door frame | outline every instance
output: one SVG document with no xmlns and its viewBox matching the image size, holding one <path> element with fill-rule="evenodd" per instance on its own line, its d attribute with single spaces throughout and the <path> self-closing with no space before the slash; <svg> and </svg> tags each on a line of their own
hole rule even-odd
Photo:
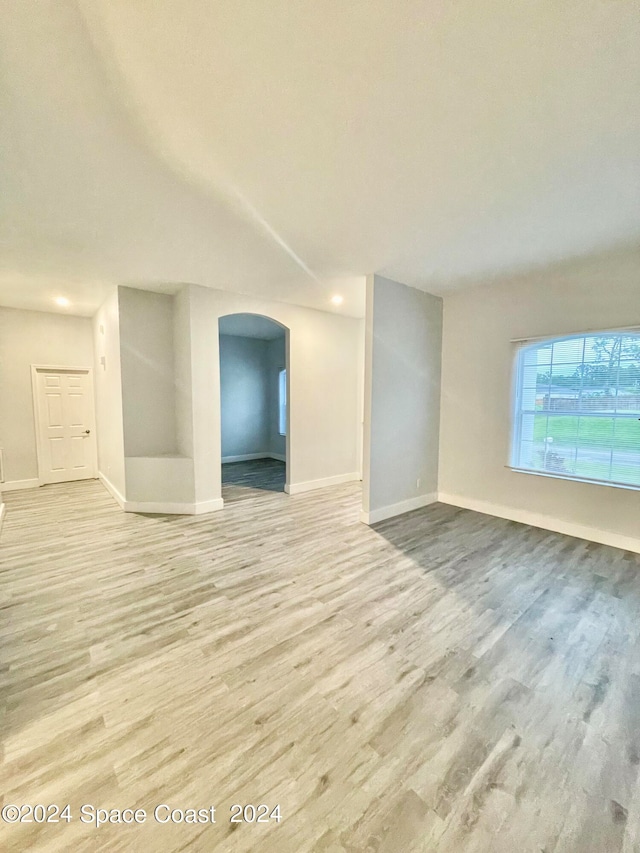
<svg viewBox="0 0 640 853">
<path fill-rule="evenodd" d="M 286 394 L 286 426 L 285 445 L 285 477 L 284 494 L 290 495 L 291 463 L 291 332 L 290 327 L 283 322 L 268 314 L 253 310 L 243 310 L 239 309 L 216 315 L 216 321 L 217 376 L 217 400 L 218 444 L 219 460 L 218 471 L 221 471 L 222 461 L 222 419 L 220 345 L 220 321 L 224 318 L 239 315 L 247 315 L 260 317 L 269 321 L 283 330 L 285 346 Z"/>
<path fill-rule="evenodd" d="M 89 391 L 91 403 L 91 423 L 90 427 L 94 433 L 95 437 L 94 449 L 92 462 L 93 478 L 97 478 L 98 474 L 96 422 L 93 367 L 81 366 L 32 364 L 31 369 L 34 427 L 36 443 L 36 450 L 38 470 L 38 486 L 46 485 L 43 475 L 42 448 L 42 437 L 40 429 L 41 414 L 37 380 L 39 373 L 53 372 L 86 373 L 89 381 Z"/>
</svg>

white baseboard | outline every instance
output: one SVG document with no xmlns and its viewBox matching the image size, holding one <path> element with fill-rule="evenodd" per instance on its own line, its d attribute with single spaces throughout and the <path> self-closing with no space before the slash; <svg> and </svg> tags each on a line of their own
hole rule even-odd
<svg viewBox="0 0 640 853">
<path fill-rule="evenodd" d="M 596 528 L 576 524 L 549 516 L 483 501 L 474 500 L 462 496 L 445 493 L 439 493 L 437 498 L 440 502 L 547 530 L 582 539 L 618 548 L 640 554 L 640 538 L 634 538 Z"/>
<path fill-rule="evenodd" d="M 123 508 L 125 512 L 155 514 L 164 514 L 191 515 L 195 514 L 194 509 L 194 504 L 165 502 L 131 501 L 126 501 Z"/>
<path fill-rule="evenodd" d="M 25 489 L 37 488 L 40 486 L 40 482 L 38 478 L 20 480 L 3 482 L 2 487 L 2 491 L 6 492 L 11 491 Z"/>
<path fill-rule="evenodd" d="M 154 502 L 126 501 L 123 509 L 127 512 L 154 514 L 189 515 L 199 515 L 223 509 L 223 498 L 208 501 L 192 503 Z"/>
<path fill-rule="evenodd" d="M 2 527 L 6 512 L 6 504 L 3 503 L 1 499 L 1 494 L 0 497 L 0 532 L 1 534 Z"/>
<path fill-rule="evenodd" d="M 221 498 L 198 502 L 194 504 L 194 514 L 198 515 L 212 512 L 222 510 L 224 506 L 224 502 L 222 498 Z"/>
<path fill-rule="evenodd" d="M 438 501 L 438 496 L 436 492 L 422 495 L 400 502 L 367 512 L 362 511 L 360 515 L 360 520 L 366 524 L 370 525 L 423 507 Z"/>
<path fill-rule="evenodd" d="M 103 473 L 99 473 L 99 479 L 123 510 L 127 512 L 158 514 L 199 515 L 223 509 L 223 498 L 193 503 L 165 502 L 127 501 Z"/>
<path fill-rule="evenodd" d="M 345 474 L 315 480 L 285 485 L 285 493 L 292 495 L 302 493 L 330 486 L 338 485 L 354 481 L 359 480 L 359 476 L 357 472 Z"/>
<path fill-rule="evenodd" d="M 223 464 L 237 462 L 249 461 L 261 459 L 269 458 L 269 454 L 263 452 L 255 453 L 227 456 L 223 456 L 221 460 Z"/>
<path fill-rule="evenodd" d="M 263 459 L 272 459 L 285 462 L 286 460 L 286 455 L 268 452 L 263 452 L 259 453 L 255 453 L 239 455 L 225 456 L 221 458 L 222 464 L 237 462 L 249 461 Z"/>
<path fill-rule="evenodd" d="M 125 507 L 125 499 L 115 487 L 102 472 L 98 472 L 98 478 L 99 480 L 120 506 L 123 510 Z"/>
</svg>

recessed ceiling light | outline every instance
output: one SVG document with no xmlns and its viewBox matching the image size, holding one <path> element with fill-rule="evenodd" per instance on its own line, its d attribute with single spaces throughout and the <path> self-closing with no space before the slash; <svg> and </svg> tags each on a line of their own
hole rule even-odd
<svg viewBox="0 0 640 853">
<path fill-rule="evenodd" d="M 335 305 L 340 305 L 342 304 L 344 300 L 342 296 L 340 295 L 333 295 L 335 296 L 331 297 L 331 302 Z"/>
<path fill-rule="evenodd" d="M 69 299 L 63 296 L 59 296 L 54 299 L 55 302 L 58 306 L 63 307 L 67 307 L 71 304 Z"/>
</svg>

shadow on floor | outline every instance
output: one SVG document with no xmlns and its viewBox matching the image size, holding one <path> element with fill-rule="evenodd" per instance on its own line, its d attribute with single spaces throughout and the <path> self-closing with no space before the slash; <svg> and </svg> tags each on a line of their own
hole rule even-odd
<svg viewBox="0 0 640 853">
<path fill-rule="evenodd" d="M 376 524 L 371 528 L 394 549 L 399 563 L 410 562 L 426 576 L 433 578 L 439 594 L 454 595 L 461 610 L 469 607 L 488 614 L 509 610 L 520 625 L 527 642 L 539 632 L 546 637 L 547 628 L 537 619 L 547 606 L 556 607 L 565 630 L 576 625 L 600 601 L 609 601 L 637 615 L 627 617 L 634 624 L 640 609 L 640 555 L 593 542 L 439 503 Z M 522 605 L 525 598 L 538 604 L 528 610 Z"/>
</svg>

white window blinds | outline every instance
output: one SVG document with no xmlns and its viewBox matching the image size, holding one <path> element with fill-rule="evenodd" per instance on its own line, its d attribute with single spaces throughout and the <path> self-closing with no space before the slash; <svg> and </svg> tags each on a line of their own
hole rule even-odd
<svg viewBox="0 0 640 853">
<path fill-rule="evenodd" d="M 562 477 L 635 487 L 640 487 L 640 334 L 632 331 L 573 336 L 521 346 L 517 353 L 515 408 L 513 424 L 512 466 L 518 469 Z"/>
</svg>

